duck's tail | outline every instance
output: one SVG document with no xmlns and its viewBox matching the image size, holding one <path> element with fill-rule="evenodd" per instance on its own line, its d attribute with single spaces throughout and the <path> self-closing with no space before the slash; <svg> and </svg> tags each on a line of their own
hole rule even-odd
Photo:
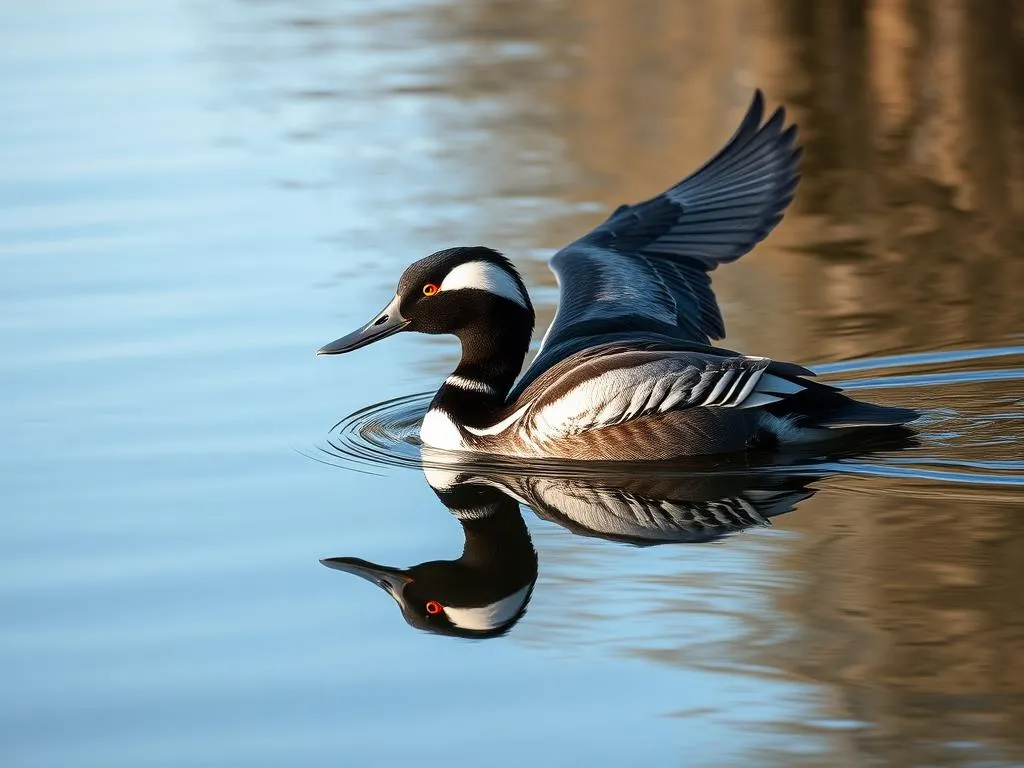
<svg viewBox="0 0 1024 768">
<path fill-rule="evenodd" d="M 913 421 L 921 415 L 919 411 L 909 408 L 878 405 L 860 401 L 841 395 L 842 401 L 832 408 L 820 414 L 810 414 L 805 417 L 807 426 L 831 429 L 901 426 Z"/>
<path fill-rule="evenodd" d="M 920 417 L 920 412 L 914 409 L 879 405 L 855 400 L 835 389 L 825 386 L 812 386 L 806 390 L 764 409 L 762 427 L 772 434 L 779 443 L 807 443 L 836 438 L 861 430 L 875 430 L 906 429 L 905 425 Z"/>
</svg>

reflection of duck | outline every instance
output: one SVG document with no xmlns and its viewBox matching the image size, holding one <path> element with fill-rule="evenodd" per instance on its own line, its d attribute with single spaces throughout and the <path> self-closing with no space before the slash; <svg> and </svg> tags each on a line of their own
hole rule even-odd
<svg viewBox="0 0 1024 768">
<path fill-rule="evenodd" d="M 795 147 L 795 126 L 786 127 L 782 108 L 763 123 L 764 101 L 759 91 L 733 139 L 709 163 L 659 196 L 637 204 L 621 206 L 599 227 L 557 253 L 551 263 L 560 283 L 560 306 L 531 367 L 515 382 L 528 349 L 536 316 L 520 274 L 503 255 L 484 247 L 451 248 L 413 263 L 401 276 L 394 299 L 364 327 L 321 348 L 317 354 L 337 354 L 354 350 L 403 330 L 457 335 L 463 344 L 460 364 L 438 391 L 423 421 L 422 443 L 439 449 L 510 456 L 596 460 L 653 460 L 821 442 L 868 427 L 892 427 L 915 419 L 916 411 L 861 403 L 828 386 L 810 381 L 811 372 L 795 364 L 744 355 L 709 345 L 726 333 L 708 274 L 720 264 L 735 260 L 759 243 L 779 222 L 797 187 L 800 150 Z"/>
<path fill-rule="evenodd" d="M 504 634 L 525 612 L 538 573 L 537 556 L 516 501 L 497 489 L 481 484 L 466 484 L 448 488 L 435 489 L 440 499 L 459 518 L 465 537 L 464 550 L 458 560 L 425 562 L 404 570 L 375 564 L 356 558 L 340 557 L 321 560 L 329 567 L 355 574 L 380 586 L 396 600 L 407 622 L 416 628 L 449 635 L 484 638 Z"/>
<path fill-rule="evenodd" d="M 766 524 L 771 517 L 791 510 L 795 504 L 814 493 L 806 486 L 811 478 L 777 474 L 660 477 L 612 476 L 597 478 L 570 478 L 484 473 L 468 468 L 464 471 L 425 470 L 432 488 L 462 524 L 465 537 L 464 553 L 455 561 L 429 561 L 403 570 L 345 556 L 321 560 L 328 567 L 355 574 L 380 586 L 397 601 L 407 622 L 418 629 L 458 636 L 484 638 L 505 634 L 524 614 L 538 575 L 537 556 L 517 504 L 521 501 L 542 517 L 578 534 L 637 544 L 708 541 L 748 527 Z"/>
<path fill-rule="evenodd" d="M 766 525 L 771 517 L 791 511 L 797 503 L 813 495 L 815 490 L 807 487 L 814 477 L 773 473 L 754 473 L 670 475 L 616 474 L 573 477 L 487 473 L 426 469 L 428 480 L 436 490 L 481 484 L 500 489 L 530 508 L 541 518 L 555 523 L 576 534 L 642 545 L 709 541 L 750 527 Z"/>
</svg>

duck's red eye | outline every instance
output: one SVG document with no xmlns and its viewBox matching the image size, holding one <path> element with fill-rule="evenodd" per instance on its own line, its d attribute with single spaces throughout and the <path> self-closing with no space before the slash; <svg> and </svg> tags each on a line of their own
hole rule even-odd
<svg viewBox="0 0 1024 768">
<path fill-rule="evenodd" d="M 430 600 L 426 602 L 425 607 L 428 614 L 433 615 L 440 613 L 443 609 L 440 603 L 434 600 Z"/>
<path fill-rule="evenodd" d="M 428 283 L 423 286 L 422 291 L 424 295 L 429 297 L 434 295 L 438 293 L 440 289 L 438 285 L 432 283 Z"/>
</svg>

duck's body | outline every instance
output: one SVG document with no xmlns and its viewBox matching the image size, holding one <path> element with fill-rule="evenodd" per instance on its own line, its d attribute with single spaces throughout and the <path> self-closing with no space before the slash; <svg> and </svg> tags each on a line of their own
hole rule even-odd
<svg viewBox="0 0 1024 768">
<path fill-rule="evenodd" d="M 829 386 L 805 379 L 813 373 L 793 364 L 742 355 L 708 345 L 688 345 L 652 335 L 644 340 L 602 342 L 569 355 L 503 399 L 482 380 L 456 374 L 448 378 L 427 411 L 421 430 L 422 443 L 433 448 L 519 457 L 607 461 L 642 461 L 740 451 L 753 448 L 780 448 L 832 439 L 864 427 L 901 424 L 915 412 L 856 402 Z"/>
<path fill-rule="evenodd" d="M 586 460 L 656 460 L 829 440 L 862 428 L 893 427 L 915 419 L 916 411 L 861 403 L 809 378 L 813 372 L 794 364 L 743 355 L 711 345 L 711 339 L 724 336 L 724 325 L 710 285 L 709 271 L 746 253 L 778 223 L 795 190 L 800 151 L 794 148 L 795 127 L 785 128 L 781 108 L 762 126 L 763 99 L 759 91 L 736 135 L 709 163 L 660 196 L 633 206 L 622 206 L 597 229 L 560 251 L 551 262 L 562 289 L 559 309 L 534 361 L 517 382 L 533 330 L 534 310 L 518 272 L 505 257 L 485 247 L 459 248 L 438 252 L 410 266 L 402 276 L 394 301 L 366 327 L 319 350 L 325 354 L 346 352 L 403 329 L 459 335 L 464 353 L 458 367 L 439 389 L 424 419 L 420 437 L 425 445 L 445 450 L 522 457 Z"/>
</svg>

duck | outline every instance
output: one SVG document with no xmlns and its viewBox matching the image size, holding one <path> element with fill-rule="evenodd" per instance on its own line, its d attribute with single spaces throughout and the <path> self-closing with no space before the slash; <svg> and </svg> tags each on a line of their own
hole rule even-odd
<svg viewBox="0 0 1024 768">
<path fill-rule="evenodd" d="M 710 272 L 747 254 L 775 228 L 796 193 L 802 149 L 781 105 L 765 120 L 765 95 L 758 89 L 734 134 L 710 160 L 664 192 L 640 203 L 620 205 L 602 224 L 557 252 L 549 262 L 560 289 L 557 310 L 530 365 L 520 374 L 534 335 L 535 313 L 522 275 L 505 255 L 485 245 L 442 249 L 411 264 L 400 277 L 394 298 L 364 326 L 318 349 L 317 355 L 345 354 L 400 332 L 455 335 L 461 342 L 461 361 L 438 389 L 423 418 L 419 436 L 423 446 L 451 453 L 545 460 L 644 462 L 762 450 L 785 451 L 881 430 L 902 429 L 921 415 L 915 409 L 874 404 L 853 399 L 834 386 L 812 380 L 815 373 L 799 364 L 735 352 L 712 343 L 725 337 L 724 321 L 711 285 Z"/>
</svg>

